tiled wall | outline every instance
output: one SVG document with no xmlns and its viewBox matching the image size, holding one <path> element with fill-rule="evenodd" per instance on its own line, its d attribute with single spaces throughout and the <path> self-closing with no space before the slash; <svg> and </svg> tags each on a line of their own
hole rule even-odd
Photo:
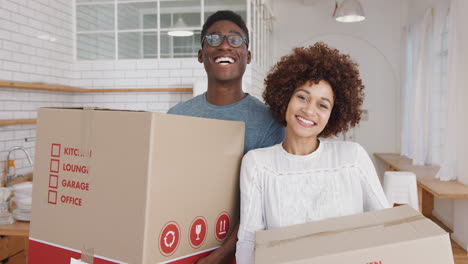
<svg viewBox="0 0 468 264">
<path fill-rule="evenodd" d="M 4 88 L 0 88 L 0 119 L 29 119 L 36 118 L 36 112 L 38 107 L 45 106 L 61 107 L 69 105 L 73 103 L 73 97 L 66 93 L 54 93 L 37 91 L 30 91 Z M 9 149 L 14 146 L 23 146 L 34 159 L 34 151 L 35 125 L 12 125 L 10 126 L 0 126 L 0 161 L 6 160 L 7 154 Z M 25 154 L 20 151 L 16 151 L 12 153 L 11 158 L 15 160 L 15 163 L 18 173 L 25 173 L 31 171 L 31 166 L 26 159 Z M 0 162 L 0 176 L 3 177 L 3 162 Z"/>
<path fill-rule="evenodd" d="M 71 71 L 71 65 L 73 54 L 72 7 L 73 1 L 65 0 L 1 0 L 0 5 L 0 80 L 11 80 L 27 82 L 38 82 L 68 84 Z M 57 38 L 54 42 L 43 38 L 53 37 Z"/>
<path fill-rule="evenodd" d="M 169 108 L 178 103 L 192 98 L 192 93 L 188 92 L 115 92 L 115 93 L 79 94 L 73 94 L 74 105 L 83 106 L 94 106 L 106 108 L 132 110 L 139 110 L 159 112 L 165 113 Z"/>
<path fill-rule="evenodd" d="M 187 58 L 183 59 L 159 59 L 129 60 L 107 61 L 78 61 L 73 64 L 73 73 L 71 83 L 72 86 L 87 88 L 165 88 L 171 87 L 175 88 L 184 87 L 191 87 L 196 79 L 206 76 L 203 65 L 198 62 L 196 58 Z"/>
</svg>

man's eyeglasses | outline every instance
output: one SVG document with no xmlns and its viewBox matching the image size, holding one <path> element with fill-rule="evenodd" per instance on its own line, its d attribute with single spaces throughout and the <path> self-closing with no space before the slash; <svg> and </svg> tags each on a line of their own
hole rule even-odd
<svg viewBox="0 0 468 264">
<path fill-rule="evenodd" d="M 229 45 L 234 48 L 237 48 L 241 46 L 244 41 L 248 47 L 248 43 L 247 39 L 239 35 L 225 35 L 215 34 L 211 34 L 209 35 L 205 35 L 205 36 L 202 41 L 202 46 L 205 39 L 207 43 L 207 44 L 212 47 L 216 47 L 222 44 L 222 43 L 226 38 Z"/>
</svg>

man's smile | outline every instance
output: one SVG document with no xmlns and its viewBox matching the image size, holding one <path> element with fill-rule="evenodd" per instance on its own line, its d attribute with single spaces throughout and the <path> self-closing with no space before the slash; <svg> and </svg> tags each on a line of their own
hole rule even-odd
<svg viewBox="0 0 468 264">
<path fill-rule="evenodd" d="M 236 61 L 233 57 L 227 56 L 218 56 L 220 57 L 215 57 L 215 62 L 216 64 L 225 65 L 229 65 L 235 63 Z"/>
</svg>

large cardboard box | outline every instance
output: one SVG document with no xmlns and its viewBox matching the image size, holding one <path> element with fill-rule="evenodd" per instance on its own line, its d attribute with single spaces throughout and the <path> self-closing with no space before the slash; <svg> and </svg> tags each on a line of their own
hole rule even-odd
<svg viewBox="0 0 468 264">
<path fill-rule="evenodd" d="M 356 215 L 342 217 L 288 227 L 256 232 L 255 264 L 293 263 L 298 264 L 395 264 L 454 264 L 450 241 L 449 234 L 408 205 L 393 208 Z"/>
<path fill-rule="evenodd" d="M 158 113 L 88 109 L 62 109 L 44 108 L 39 110 L 38 117 L 29 254 L 29 264 L 61 264 L 76 263 L 75 258 L 87 263 L 129 263 L 133 264 L 174 263 L 191 263 L 220 245 L 237 221 L 239 165 L 243 154 L 244 123 L 171 115 Z"/>
</svg>

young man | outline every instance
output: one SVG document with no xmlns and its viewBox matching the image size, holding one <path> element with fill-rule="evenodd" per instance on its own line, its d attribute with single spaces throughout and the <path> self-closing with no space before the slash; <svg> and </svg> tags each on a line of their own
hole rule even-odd
<svg viewBox="0 0 468 264">
<path fill-rule="evenodd" d="M 245 136 L 244 153 L 252 149 L 271 146 L 282 142 L 284 135 L 284 128 L 274 120 L 266 105 L 242 90 L 242 78 L 247 66 L 251 60 L 251 55 L 248 49 L 249 40 L 248 35 L 248 30 L 241 16 L 231 11 L 218 11 L 209 17 L 203 26 L 201 34 L 201 48 L 198 53 L 198 62 L 203 63 L 208 77 L 208 87 L 207 92 L 192 99 L 175 106 L 168 111 L 169 114 L 174 114 L 225 120 L 244 121 L 246 126 Z M 208 256 L 199 260 L 197 264 L 208 264 L 225 263 L 233 259 L 235 253 L 238 225 L 221 247 Z"/>
</svg>

